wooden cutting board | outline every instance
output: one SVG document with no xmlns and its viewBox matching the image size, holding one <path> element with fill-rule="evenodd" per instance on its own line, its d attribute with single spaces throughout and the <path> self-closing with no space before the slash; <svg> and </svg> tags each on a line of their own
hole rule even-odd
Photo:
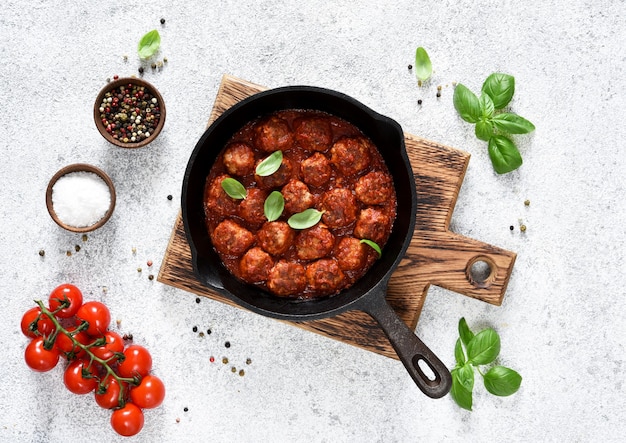
<svg viewBox="0 0 626 443">
<path fill-rule="evenodd" d="M 406 146 L 416 181 L 417 197 L 416 229 L 407 253 L 390 280 L 387 299 L 403 321 L 414 331 L 430 285 L 435 285 L 496 305 L 501 305 L 516 257 L 515 253 L 450 232 L 449 223 L 470 157 L 468 153 L 405 133 Z M 376 322 L 363 312 L 352 311 L 326 319 L 290 324 L 393 358 L 398 357 Z M 182 219 L 179 213 L 157 278 L 159 282 L 234 306 L 239 306 L 202 285 L 193 273 L 190 250 L 187 242 Z M 237 102 L 266 88 L 225 74 L 222 80 L 208 124 Z M 472 270 L 477 261 L 484 270 L 480 275 Z"/>
</svg>

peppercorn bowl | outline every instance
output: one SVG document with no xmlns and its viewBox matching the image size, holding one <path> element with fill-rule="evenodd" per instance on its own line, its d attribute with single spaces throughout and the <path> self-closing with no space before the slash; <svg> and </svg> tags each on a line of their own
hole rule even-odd
<svg viewBox="0 0 626 443">
<path fill-rule="evenodd" d="M 135 77 L 129 77 L 115 80 L 107 84 L 99 93 L 94 104 L 94 121 L 99 132 L 109 142 L 119 147 L 126 148 L 137 148 L 145 146 L 155 140 L 164 126 L 166 115 L 166 109 L 164 101 L 160 93 L 153 85 L 146 81 Z"/>
<path fill-rule="evenodd" d="M 81 233 L 93 231 L 101 227 L 110 219 L 116 204 L 116 194 L 114 185 L 110 177 L 101 169 L 92 165 L 81 163 L 76 163 L 64 167 L 54 174 L 48 184 L 46 191 L 46 204 L 48 212 L 56 224 L 69 231 Z"/>
</svg>

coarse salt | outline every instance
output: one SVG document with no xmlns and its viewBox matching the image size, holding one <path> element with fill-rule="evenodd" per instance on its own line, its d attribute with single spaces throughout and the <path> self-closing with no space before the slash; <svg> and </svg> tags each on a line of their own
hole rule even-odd
<svg viewBox="0 0 626 443">
<path fill-rule="evenodd" d="M 109 208 L 111 201 L 111 196 L 109 188 L 104 180 L 95 173 L 82 171 L 65 174 L 57 180 L 52 189 L 52 204 L 57 217 L 65 224 L 78 228 L 91 226 L 103 218 Z"/>
</svg>

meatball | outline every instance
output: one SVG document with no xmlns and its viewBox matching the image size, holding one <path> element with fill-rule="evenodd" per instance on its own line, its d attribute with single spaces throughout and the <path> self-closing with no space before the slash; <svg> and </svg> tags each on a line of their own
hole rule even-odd
<svg viewBox="0 0 626 443">
<path fill-rule="evenodd" d="M 240 262 L 240 271 L 242 276 L 247 282 L 254 283 L 262 282 L 266 280 L 272 267 L 274 266 L 274 261 L 270 255 L 259 247 L 253 247 L 244 254 Z"/>
<path fill-rule="evenodd" d="M 324 213 L 322 217 L 323 222 L 329 226 L 334 228 L 347 226 L 356 220 L 357 212 L 356 199 L 350 190 L 346 188 L 334 188 L 324 194 L 322 198 L 321 209 Z"/>
<path fill-rule="evenodd" d="M 376 205 L 385 203 L 389 201 L 393 195 L 394 191 L 392 179 L 389 174 L 381 171 L 372 171 L 362 177 L 360 177 L 356 184 L 355 189 L 356 196 L 359 200 L 368 205 Z"/>
<path fill-rule="evenodd" d="M 330 253 L 333 248 L 335 240 L 334 235 L 325 227 L 318 224 L 314 227 L 301 232 L 296 239 L 295 245 L 298 257 L 303 260 L 310 260 L 322 258 Z"/>
<path fill-rule="evenodd" d="M 317 152 L 301 162 L 301 173 L 304 182 L 310 185 L 318 187 L 322 187 L 330 180 L 332 171 L 330 163 L 325 155 Z"/>
<path fill-rule="evenodd" d="M 252 173 L 255 165 L 254 153 L 252 149 L 248 144 L 240 142 L 236 142 L 229 145 L 225 150 L 223 154 L 223 162 L 226 169 L 231 175 L 244 176 Z"/>
<path fill-rule="evenodd" d="M 264 223 L 262 228 L 257 232 L 258 240 L 260 245 L 264 250 L 273 255 L 278 256 L 286 252 L 293 243 L 295 236 L 295 232 L 286 222 L 278 221 Z"/>
<path fill-rule="evenodd" d="M 345 276 L 335 259 L 321 259 L 308 265 L 306 272 L 306 277 L 309 287 L 314 290 L 322 293 L 328 295 L 338 292 L 345 283 Z"/>
<path fill-rule="evenodd" d="M 307 281 L 304 266 L 294 262 L 280 261 L 271 268 L 268 276 L 267 283 L 268 289 L 273 293 L 280 296 L 296 296 L 300 294 L 305 290 Z"/>
<path fill-rule="evenodd" d="M 352 237 L 343 237 L 335 249 L 335 255 L 337 259 L 339 267 L 343 270 L 357 270 L 366 264 L 368 253 L 367 248 L 359 239 Z"/>
<path fill-rule="evenodd" d="M 329 147 L 332 141 L 332 132 L 330 124 L 328 120 L 322 117 L 314 117 L 297 120 L 294 124 L 295 128 L 295 139 L 301 148 L 308 150 L 325 152 Z"/>
<path fill-rule="evenodd" d="M 291 179 L 293 170 L 293 165 L 290 159 L 284 156 L 281 165 L 277 171 L 270 175 L 266 176 L 259 176 L 255 174 L 255 179 L 259 187 L 263 188 L 268 189 L 279 187 L 284 185 Z"/>
<path fill-rule="evenodd" d="M 354 231 L 355 236 L 359 238 L 372 240 L 381 246 L 386 241 L 391 229 L 392 220 L 387 214 L 377 209 L 371 208 L 365 208 L 359 215 Z"/>
<path fill-rule="evenodd" d="M 264 210 L 264 204 L 267 196 L 266 192 L 256 188 L 251 188 L 247 190 L 247 194 L 244 200 L 239 205 L 239 216 L 252 226 L 258 228 L 266 221 Z"/>
<path fill-rule="evenodd" d="M 301 181 L 292 179 L 282 189 L 282 193 L 285 203 L 285 209 L 287 212 L 292 214 L 301 212 L 315 205 L 315 198 L 313 194 L 310 193 L 307 185 Z"/>
<path fill-rule="evenodd" d="M 272 116 L 258 123 L 254 130 L 256 146 L 261 150 L 266 152 L 281 151 L 287 150 L 293 146 L 293 135 L 287 122 L 281 118 L 276 116 Z"/>
<path fill-rule="evenodd" d="M 331 155 L 331 161 L 340 172 L 347 176 L 356 174 L 369 166 L 370 162 L 370 144 L 368 140 L 362 137 L 351 137 L 349 138 L 343 138 L 337 141 L 332 147 L 330 151 Z"/>
<path fill-rule="evenodd" d="M 205 212 L 210 212 L 222 216 L 226 216 L 236 214 L 239 202 L 235 199 L 231 198 L 224 190 L 221 185 L 222 181 L 229 176 L 224 174 L 217 177 L 210 183 L 205 193 Z"/>
<path fill-rule="evenodd" d="M 235 222 L 229 219 L 223 221 L 214 229 L 211 237 L 214 247 L 220 252 L 224 254 L 238 256 L 244 253 L 254 242 L 254 235 L 249 231 Z"/>
</svg>

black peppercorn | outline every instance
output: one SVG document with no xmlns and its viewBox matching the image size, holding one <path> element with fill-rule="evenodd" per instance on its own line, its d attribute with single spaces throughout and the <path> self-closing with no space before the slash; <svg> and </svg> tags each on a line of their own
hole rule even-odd
<svg viewBox="0 0 626 443">
<path fill-rule="evenodd" d="M 230 348 L 231 345 L 229 341 L 227 341 L 226 340 L 225 345 L 226 348 Z"/>
<path fill-rule="evenodd" d="M 167 199 L 171 201 L 173 198 L 173 197 L 171 194 L 167 196 Z"/>
<path fill-rule="evenodd" d="M 438 91 L 436 95 L 438 98 L 441 97 L 441 93 L 439 92 Z"/>
<path fill-rule="evenodd" d="M 514 230 L 514 226 L 512 224 L 510 227 L 511 232 L 512 231 Z"/>
<path fill-rule="evenodd" d="M 422 103 L 422 99 L 418 99 L 417 103 L 419 104 L 417 105 L 421 105 Z"/>
<path fill-rule="evenodd" d="M 141 65 L 138 69 L 138 71 L 141 75 L 144 71 L 144 69 Z"/>
<path fill-rule="evenodd" d="M 410 63 L 408 66 L 408 70 L 412 70 L 412 66 Z"/>
<path fill-rule="evenodd" d="M 201 300 L 198 296 L 196 299 L 196 303 L 200 303 Z"/>
<path fill-rule="evenodd" d="M 161 18 L 160 21 L 161 24 L 165 24 L 165 19 L 163 18 Z"/>
<path fill-rule="evenodd" d="M 198 330 L 197 326 L 195 326 L 192 328 L 193 332 L 197 332 Z"/>
</svg>

